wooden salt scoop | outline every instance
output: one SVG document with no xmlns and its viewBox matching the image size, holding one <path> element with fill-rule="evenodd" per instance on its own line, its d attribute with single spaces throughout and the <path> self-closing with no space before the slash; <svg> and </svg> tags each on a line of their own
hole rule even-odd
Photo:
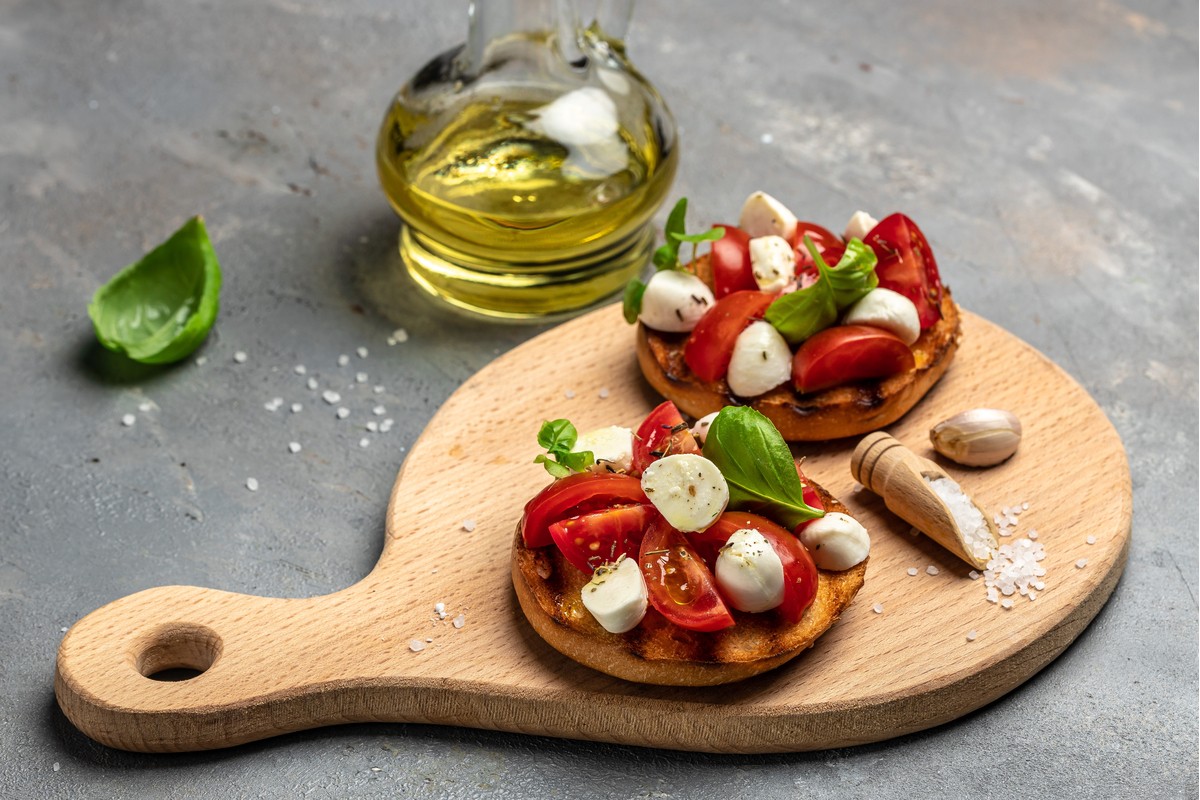
<svg viewBox="0 0 1200 800">
<path fill-rule="evenodd" d="M 858 482 L 883 498 L 887 508 L 976 569 L 985 569 L 988 559 L 974 556 L 948 505 L 935 492 L 928 481 L 942 478 L 952 479 L 935 463 L 917 455 L 887 433 L 878 431 L 863 438 L 854 450 L 851 459 L 851 473 Z M 998 549 L 996 525 L 990 515 L 971 500 L 983 517 L 991 537 L 990 550 Z"/>
</svg>

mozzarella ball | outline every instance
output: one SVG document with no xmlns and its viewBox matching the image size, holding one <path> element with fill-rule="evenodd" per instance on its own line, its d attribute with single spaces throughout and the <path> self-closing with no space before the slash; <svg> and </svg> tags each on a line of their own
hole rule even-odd
<svg viewBox="0 0 1200 800">
<path fill-rule="evenodd" d="M 581 434 L 577 437 L 576 445 L 571 449 L 575 452 L 592 451 L 595 462 L 589 470 L 595 472 L 627 472 L 631 469 L 632 463 L 633 433 L 631 429 L 618 426 L 609 426 Z"/>
<path fill-rule="evenodd" d="M 890 331 L 910 346 L 918 340 L 921 331 L 918 313 L 914 303 L 902 294 L 882 287 L 877 287 L 869 292 L 848 309 L 842 319 L 842 324 L 861 324 L 876 327 Z"/>
<path fill-rule="evenodd" d="M 667 332 L 690 332 L 704 314 L 715 302 L 711 289 L 695 275 L 679 270 L 662 270 L 654 274 L 648 282 L 643 296 L 639 320 L 652 329 Z"/>
<path fill-rule="evenodd" d="M 648 593 L 643 574 L 636 561 L 623 556 L 614 564 L 606 564 L 596 570 L 590 582 L 581 589 L 581 598 L 584 606 L 604 629 L 612 633 L 624 633 L 637 626 L 644 617 L 648 607 Z"/>
<path fill-rule="evenodd" d="M 768 292 L 780 291 L 795 279 L 795 252 L 788 240 L 775 234 L 751 239 L 749 243 L 749 249 L 753 276 L 760 290 Z"/>
<path fill-rule="evenodd" d="M 734 608 L 746 612 L 763 612 L 779 606 L 784 599 L 784 571 L 781 559 L 766 538 L 758 530 L 744 529 L 734 532 L 720 551 L 715 564 L 715 577 L 723 595 Z"/>
<path fill-rule="evenodd" d="M 780 236 L 790 241 L 794 238 L 797 226 L 797 219 L 794 214 L 775 198 L 760 191 L 750 195 L 745 202 L 740 214 L 738 226 L 752 238 L 770 235 Z"/>
<path fill-rule="evenodd" d="M 864 527 L 850 516 L 839 512 L 830 512 L 803 527 L 800 534 L 801 541 L 809 551 L 818 568 L 831 571 L 839 571 L 851 568 L 868 557 L 870 546 L 870 538 Z"/>
<path fill-rule="evenodd" d="M 864 241 L 867 235 L 878 223 L 869 213 L 857 209 L 848 222 L 843 237 L 847 241 L 852 238 L 857 238 Z"/>
<path fill-rule="evenodd" d="M 671 526 L 682 532 L 701 531 L 710 526 L 725 509 L 729 499 L 728 483 L 715 464 L 703 456 L 695 454 L 676 454 L 666 456 L 653 462 L 642 472 L 641 485 L 648 499 Z"/>
<path fill-rule="evenodd" d="M 757 319 L 744 329 L 735 341 L 733 352 L 726 376 L 730 389 L 734 394 L 745 397 L 753 397 L 764 393 L 789 380 L 792 372 L 792 354 L 785 339 L 770 323 Z"/>
<path fill-rule="evenodd" d="M 706 440 L 709 428 L 719 412 L 712 412 L 697 420 L 695 424 L 691 427 L 690 431 L 699 444 L 703 445 Z"/>
</svg>

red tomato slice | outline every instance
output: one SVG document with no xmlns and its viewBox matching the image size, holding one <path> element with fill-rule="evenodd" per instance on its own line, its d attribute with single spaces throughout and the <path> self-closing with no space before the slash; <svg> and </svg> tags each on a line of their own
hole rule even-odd
<svg viewBox="0 0 1200 800">
<path fill-rule="evenodd" d="M 797 471 L 802 484 L 802 498 L 805 503 L 812 508 L 820 510 L 824 510 L 824 506 L 820 496 L 812 486 L 811 482 L 804 474 L 801 469 L 799 464 L 797 464 Z M 804 527 L 810 524 L 814 520 L 809 520 L 796 527 L 794 532 L 797 536 Z"/>
<path fill-rule="evenodd" d="M 521 522 L 522 537 L 526 546 L 532 548 L 550 545 L 553 540 L 548 528 L 551 524 L 568 517 L 615 505 L 648 503 L 639 480 L 628 475 L 608 473 L 578 473 L 557 480 L 546 487 L 526 503 Z"/>
<path fill-rule="evenodd" d="M 796 536 L 770 520 L 748 512 L 725 512 L 708 530 L 714 538 L 723 537 L 725 542 L 736 531 L 746 529 L 756 530 L 768 541 L 782 562 L 784 571 L 784 599 L 778 610 L 786 620 L 793 623 L 798 622 L 815 597 L 818 584 L 818 574 L 815 564 L 807 550 Z"/>
<path fill-rule="evenodd" d="M 713 274 L 714 297 L 718 300 L 734 292 L 746 290 L 756 291 L 759 287 L 753 276 L 749 247 L 749 236 L 737 226 L 722 225 L 726 235 L 712 243 L 710 260 Z"/>
<path fill-rule="evenodd" d="M 661 517 L 655 516 L 646 531 L 640 547 L 639 560 L 647 586 L 650 603 L 669 621 L 686 629 L 700 631 L 714 631 L 733 626 L 734 619 L 718 593 L 711 573 L 684 535 L 664 521 Z"/>
<path fill-rule="evenodd" d="M 608 508 L 561 520 L 550 525 L 549 532 L 553 540 L 570 563 L 585 573 L 590 574 L 601 564 L 615 561 L 622 555 L 633 557 L 637 556 L 646 523 L 654 512 L 652 506 L 643 504 Z"/>
<path fill-rule="evenodd" d="M 876 270 L 880 286 L 897 292 L 909 298 L 916 305 L 922 330 L 932 327 L 941 318 L 940 307 L 943 290 L 937 265 L 926 238 L 913 221 L 904 215 L 895 213 L 880 221 L 868 234 L 865 241 L 874 251 L 878 259 Z"/>
<path fill-rule="evenodd" d="M 677 408 L 671 401 L 665 401 L 649 413 L 634 435 L 631 474 L 639 477 L 648 465 L 665 455 L 685 453 L 700 453 L 700 448 Z"/>
<path fill-rule="evenodd" d="M 893 333 L 882 329 L 864 325 L 840 325 L 823 330 L 806 340 L 794 354 L 792 376 L 794 387 L 801 393 L 817 391 L 853 381 L 887 376 L 915 368 L 915 360 L 909 347 Z"/>
<path fill-rule="evenodd" d="M 752 320 L 761 318 L 770 304 L 777 298 L 776 294 L 757 291 L 739 291 L 720 299 L 703 315 L 684 343 L 684 359 L 694 374 L 703 381 L 717 381 L 725 376 L 731 359 L 736 339 Z"/>
<path fill-rule="evenodd" d="M 796 253 L 796 268 L 797 274 L 815 266 L 813 259 L 804 242 L 804 236 L 808 235 L 812 240 L 816 248 L 829 266 L 834 266 L 840 258 L 845 249 L 845 245 L 841 237 L 821 226 L 809 222 L 799 221 L 792 243 Z"/>
</svg>

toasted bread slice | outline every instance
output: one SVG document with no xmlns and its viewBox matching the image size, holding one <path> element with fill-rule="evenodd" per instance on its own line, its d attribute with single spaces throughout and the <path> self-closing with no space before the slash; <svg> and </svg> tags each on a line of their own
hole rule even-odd
<svg viewBox="0 0 1200 800">
<path fill-rule="evenodd" d="M 741 680 L 782 665 L 808 648 L 835 622 L 863 584 L 867 561 L 841 572 L 819 571 L 817 595 L 798 623 L 789 624 L 776 611 L 752 614 L 731 610 L 737 624 L 727 629 L 708 633 L 685 630 L 669 622 L 651 606 L 641 624 L 625 634 L 612 634 L 601 627 L 582 604 L 581 589 L 591 578 L 570 564 L 554 546 L 527 549 L 518 527 L 512 549 L 512 579 L 523 612 L 536 632 L 559 652 L 583 664 L 610 675 L 640 683 L 680 686 L 708 686 Z M 827 511 L 847 512 L 844 506 L 822 488 L 813 484 Z"/>
<path fill-rule="evenodd" d="M 941 307 L 942 320 L 923 332 L 912 348 L 916 363 L 914 370 L 880 379 L 861 381 L 807 394 L 798 394 L 788 382 L 752 399 L 734 396 L 725 380 L 705 382 L 692 373 L 683 358 L 687 333 L 661 333 L 638 323 L 637 352 L 641 370 L 652 387 L 688 415 L 698 418 L 730 405 L 749 405 L 769 418 L 787 441 L 822 441 L 863 434 L 885 427 L 907 413 L 929 390 L 948 368 L 962 337 L 959 311 L 948 289 L 944 289 Z M 708 256 L 703 256 L 694 264 L 697 276 L 711 284 Z"/>
</svg>

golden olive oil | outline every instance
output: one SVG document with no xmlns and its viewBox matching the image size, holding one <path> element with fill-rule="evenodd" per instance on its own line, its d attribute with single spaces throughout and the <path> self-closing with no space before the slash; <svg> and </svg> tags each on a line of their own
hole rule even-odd
<svg viewBox="0 0 1200 800">
<path fill-rule="evenodd" d="M 677 157 L 672 125 L 664 107 L 660 111 L 635 92 L 609 93 L 601 88 L 498 84 L 485 92 L 467 92 L 428 111 L 402 91 L 386 115 L 378 141 L 377 160 L 382 188 L 405 223 L 399 247 L 407 268 L 421 286 L 457 306 L 498 316 L 533 317 L 565 313 L 587 307 L 612 296 L 643 269 L 655 244 L 650 218 L 663 201 L 673 179 Z"/>
</svg>

